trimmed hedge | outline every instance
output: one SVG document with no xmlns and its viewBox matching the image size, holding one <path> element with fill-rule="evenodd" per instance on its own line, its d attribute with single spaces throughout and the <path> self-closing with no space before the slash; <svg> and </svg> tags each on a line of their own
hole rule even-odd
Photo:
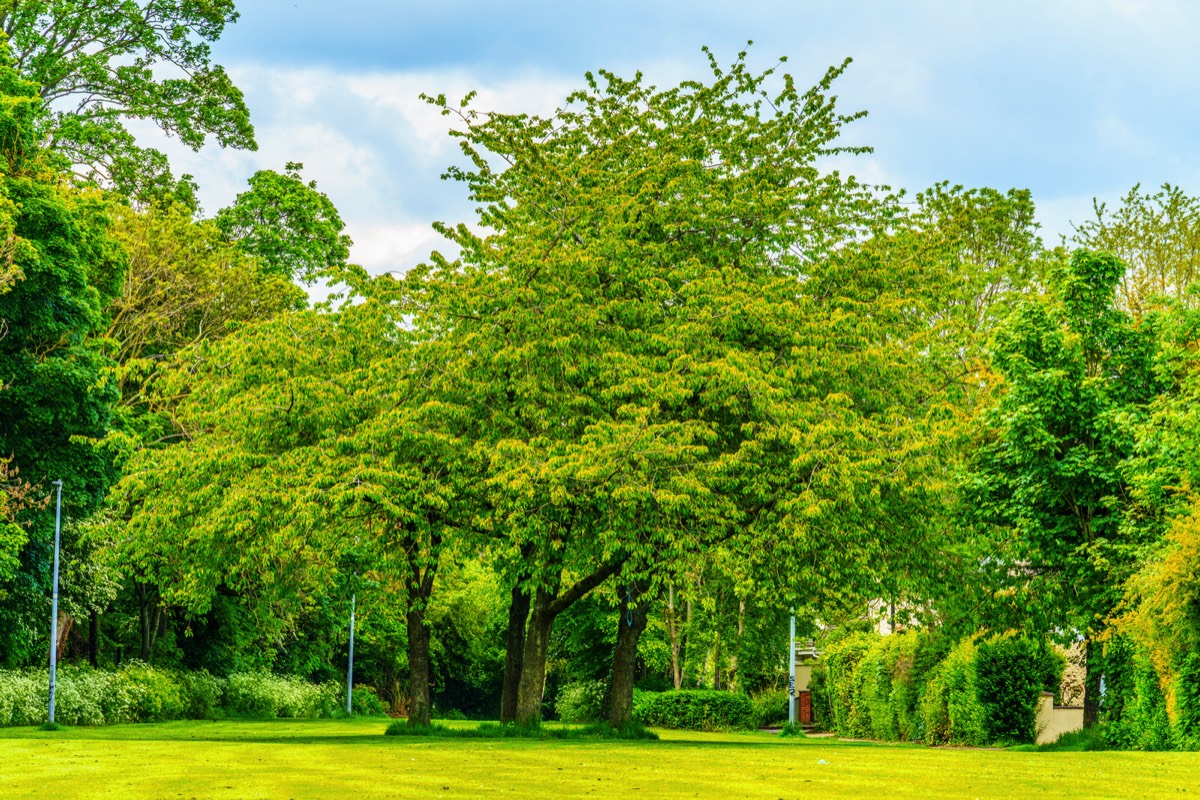
<svg viewBox="0 0 1200 800">
<path fill-rule="evenodd" d="M 95 725 L 167 721 L 181 719 L 210 719 L 233 715 L 261 717 L 332 717 L 344 713 L 344 687 L 335 682 L 314 685 L 295 677 L 261 673 L 240 673 L 223 680 L 204 671 L 186 672 L 156 668 L 135 661 L 114 672 L 69 666 L 60 667 L 57 674 L 56 721 L 66 725 Z M 0 671 L 0 726 L 38 725 L 47 721 L 49 673 L 44 670 Z M 356 687 L 352 706 L 359 714 L 382 715 L 385 709 L 370 687 Z"/>
<path fill-rule="evenodd" d="M 992 742 L 1032 742 L 1034 737 L 1034 722 L 1040 691 L 1062 678 L 1063 659 L 1037 643 L 1008 634 L 981 640 L 975 636 L 952 645 L 936 631 L 914 631 L 885 637 L 870 633 L 852 634 L 827 645 L 811 685 L 816 720 L 845 737 L 950 744 L 980 745 Z"/>
<path fill-rule="evenodd" d="M 744 730 L 753 727 L 755 723 L 755 714 L 750 698 L 747 694 L 713 690 L 681 690 L 658 693 L 645 692 L 635 693 L 634 720 L 647 726 L 702 731 Z"/>
</svg>

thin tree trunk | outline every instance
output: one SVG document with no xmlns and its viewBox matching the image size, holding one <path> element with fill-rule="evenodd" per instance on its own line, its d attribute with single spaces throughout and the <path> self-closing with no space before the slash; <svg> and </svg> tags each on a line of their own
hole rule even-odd
<svg viewBox="0 0 1200 800">
<path fill-rule="evenodd" d="M 671 655 L 671 668 L 674 690 L 680 690 L 682 685 L 681 642 L 680 629 L 677 610 L 675 604 L 674 588 L 672 584 L 668 589 L 668 593 L 666 609 L 666 619 L 669 636 Z"/>
<path fill-rule="evenodd" d="M 720 658 L 721 654 L 720 649 L 720 634 L 718 630 L 714 636 L 714 641 L 712 649 L 712 655 L 714 675 L 714 681 L 713 686 L 714 690 L 721 690 L 721 673 Z"/>
<path fill-rule="evenodd" d="M 689 646 L 691 635 L 693 616 L 693 603 L 689 596 L 685 606 L 685 620 L 681 640 L 681 654 L 680 658 L 681 668 L 681 684 L 686 681 L 686 672 L 690 650 Z"/>
<path fill-rule="evenodd" d="M 430 721 L 431 705 L 430 686 L 430 657 L 429 653 L 430 633 L 424 620 L 434 585 L 437 568 L 436 556 L 440 551 L 441 537 L 431 537 L 428 553 L 435 554 L 433 559 L 422 560 L 420 542 L 411 537 L 405 543 L 408 558 L 409 570 L 407 578 L 408 604 L 406 619 L 408 638 L 409 670 L 409 697 L 408 726 L 428 725 Z"/>
<path fill-rule="evenodd" d="M 429 725 L 431 708 L 430 689 L 430 659 L 429 652 L 430 634 L 425 622 L 423 608 L 411 608 L 407 614 L 408 652 L 409 658 L 410 682 L 408 717 L 408 725 Z"/>
<path fill-rule="evenodd" d="M 89 625 L 89 662 L 93 668 L 98 667 L 99 653 L 100 623 L 100 616 L 98 611 L 93 610 L 90 612 Z"/>
<path fill-rule="evenodd" d="M 1100 696 L 1100 687 L 1102 675 L 1102 666 L 1098 648 L 1092 638 L 1087 638 L 1085 645 L 1086 670 L 1084 685 L 1084 708 L 1083 723 L 1086 729 L 1099 724 Z"/>
<path fill-rule="evenodd" d="M 519 685 L 521 677 L 526 625 L 529 617 L 530 598 L 519 586 L 514 586 L 510 603 L 506 643 L 505 667 L 502 690 L 500 721 L 504 724 L 516 720 Z"/>
<path fill-rule="evenodd" d="M 621 602 L 617 639 L 614 651 L 612 677 L 609 686 L 609 698 L 608 719 L 610 726 L 619 727 L 632 721 L 633 692 L 634 688 L 638 641 L 647 626 L 651 600 L 635 584 L 620 588 Z"/>
</svg>

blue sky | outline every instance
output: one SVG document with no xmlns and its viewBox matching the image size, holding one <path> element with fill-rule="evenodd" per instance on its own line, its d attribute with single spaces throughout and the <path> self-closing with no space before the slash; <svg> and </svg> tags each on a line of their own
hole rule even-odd
<svg viewBox="0 0 1200 800">
<path fill-rule="evenodd" d="M 551 111 L 590 69 L 606 68 L 626 74 L 640 69 L 659 86 L 706 74 L 701 44 L 727 62 L 752 39 L 751 61 L 764 68 L 783 55 L 800 84 L 812 85 L 828 66 L 850 56 L 855 62 L 834 88 L 844 111 L 867 109 L 869 116 L 846 131 L 846 141 L 876 148 L 847 167 L 864 179 L 918 191 L 937 181 L 1033 191 L 1048 242 L 1091 214 L 1092 197 L 1113 201 L 1138 182 L 1150 187 L 1169 181 L 1200 195 L 1200 47 L 1200 3 L 1166 0 L 1066 0 L 975 2 L 942 0 L 790 2 L 532 2 L 453 0 L 430 2 L 241 0 L 241 18 L 213 49 L 247 96 L 260 143 L 257 154 L 167 147 L 179 171 L 195 174 L 208 212 L 227 204 L 254 170 L 298 160 L 338 206 L 356 243 L 352 256 L 373 271 L 404 270 L 440 244 L 429 223 L 471 218 L 462 187 L 438 179 L 457 154 L 440 118 L 416 99 L 421 91 L 459 95 L 478 88 L 480 109 L 541 112 Z"/>
</svg>

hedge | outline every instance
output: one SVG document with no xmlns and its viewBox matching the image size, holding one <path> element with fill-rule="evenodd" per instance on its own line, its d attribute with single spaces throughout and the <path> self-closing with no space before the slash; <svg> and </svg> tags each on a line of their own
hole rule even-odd
<svg viewBox="0 0 1200 800">
<path fill-rule="evenodd" d="M 646 726 L 703 731 L 747 730 L 755 725 L 755 714 L 750 698 L 747 694 L 714 690 L 682 690 L 658 693 L 648 692 L 635 692 L 634 719 Z"/>
<path fill-rule="evenodd" d="M 67 666 L 58 669 L 56 692 L 56 721 L 66 725 L 95 725 L 152 722 L 185 719 L 209 719 L 233 715 L 261 717 L 332 717 L 344 712 L 344 687 L 337 683 L 311 684 L 295 677 L 261 673 L 234 674 L 227 679 L 215 677 L 205 671 L 187 672 L 157 668 L 135 661 L 114 672 Z M 49 670 L 36 670 L 0 671 L 0 726 L 38 725 L 47 721 Z M 360 714 L 381 715 L 385 708 L 368 686 L 355 689 L 353 708 Z"/>
<path fill-rule="evenodd" d="M 814 674 L 811 686 L 815 720 L 845 737 L 947 744 L 979 745 L 994 742 L 1031 742 L 1034 737 L 1034 720 L 1041 689 L 1060 680 L 1064 661 L 1043 645 L 1008 634 L 982 639 L 974 637 L 952 644 L 937 632 L 922 630 L 883 637 L 872 633 L 856 633 L 828 643 Z"/>
</svg>

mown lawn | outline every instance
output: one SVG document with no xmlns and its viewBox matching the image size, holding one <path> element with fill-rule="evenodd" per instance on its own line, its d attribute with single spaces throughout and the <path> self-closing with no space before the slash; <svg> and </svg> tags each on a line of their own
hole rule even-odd
<svg viewBox="0 0 1200 800">
<path fill-rule="evenodd" d="M 1017 798 L 1184 797 L 1200 793 L 1200 755 L 1177 753 L 1050 753 L 922 748 L 820 740 L 783 740 L 764 734 L 698 734 L 663 731 L 661 741 L 615 742 L 441 739 L 382 736 L 387 722 L 379 720 L 187 722 L 74 729 L 50 733 L 27 729 L 0 729 L 0 798 L 460 798 L 490 796 L 566 798 L 781 798 L 900 797 Z"/>
</svg>

